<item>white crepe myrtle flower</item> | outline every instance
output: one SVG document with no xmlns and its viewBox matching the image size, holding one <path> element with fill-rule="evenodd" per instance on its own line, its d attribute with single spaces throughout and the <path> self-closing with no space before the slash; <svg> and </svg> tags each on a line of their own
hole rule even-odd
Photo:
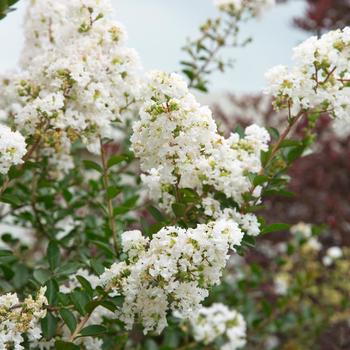
<svg viewBox="0 0 350 350">
<path fill-rule="evenodd" d="M 144 93 L 146 97 L 140 112 L 141 119 L 133 125 L 132 146 L 136 156 L 141 160 L 141 169 L 144 173 L 142 180 L 149 188 L 150 197 L 160 205 L 165 211 L 171 212 L 171 206 L 176 200 L 174 190 L 175 186 L 179 188 L 191 188 L 201 195 L 203 199 L 203 209 L 209 214 L 215 206 L 207 207 L 211 199 L 205 199 L 209 194 L 203 192 L 203 187 L 208 185 L 239 203 L 243 203 L 243 194 L 251 189 L 251 183 L 247 175 L 249 173 L 257 173 L 261 170 L 260 153 L 268 149 L 268 144 L 270 137 L 267 130 L 256 125 L 252 125 L 246 128 L 243 138 L 237 133 L 233 133 L 226 139 L 219 134 L 210 109 L 199 105 L 195 98 L 189 91 L 183 79 L 179 75 L 155 71 L 148 74 L 148 83 Z"/>
<path fill-rule="evenodd" d="M 294 225 L 290 228 L 290 232 L 294 235 L 299 234 L 303 236 L 305 238 L 310 238 L 312 234 L 312 225 L 304 223 L 305 222 L 301 222 L 295 225 Z"/>
<path fill-rule="evenodd" d="M 286 274 L 281 273 L 277 275 L 276 275 L 273 282 L 274 282 L 274 290 L 277 295 L 285 295 L 288 293 L 289 281 L 289 276 Z"/>
<path fill-rule="evenodd" d="M 22 58 L 22 70 L 15 74 L 9 74 L 1 79 L 1 84 L 6 87 L 6 94 L 0 97 L 0 106 L 13 121 L 17 129 L 25 135 L 43 134 L 41 152 L 48 157 L 56 171 L 64 173 L 74 166 L 70 156 L 71 144 L 80 139 L 92 153 L 100 153 L 100 138 L 113 138 L 118 131 L 116 125 L 123 127 L 137 114 L 141 83 L 140 79 L 141 67 L 137 52 L 125 45 L 126 35 L 123 26 L 113 20 L 114 14 L 109 0 L 64 0 L 59 2 L 52 0 L 38 0 L 29 2 L 25 25 L 26 40 Z"/>
<path fill-rule="evenodd" d="M 329 266 L 333 264 L 336 260 L 340 259 L 343 255 L 342 249 L 341 248 L 337 246 L 334 246 L 327 249 L 326 254 L 323 258 L 322 261 L 325 266 Z"/>
<path fill-rule="evenodd" d="M 264 12 L 275 4 L 275 0 L 214 0 L 214 5 L 220 9 L 220 10 L 235 14 L 236 15 L 241 15 L 245 11 L 249 11 L 254 16 L 260 16 Z"/>
<path fill-rule="evenodd" d="M 314 251 L 319 252 L 322 248 L 322 244 L 316 237 L 312 237 L 308 239 L 306 243 L 306 247 Z"/>
<path fill-rule="evenodd" d="M 267 337 L 264 343 L 264 348 L 267 350 L 274 350 L 278 349 L 278 347 L 280 343 L 280 339 L 276 336 L 271 335 Z"/>
<path fill-rule="evenodd" d="M 56 340 L 55 339 L 47 340 L 44 338 L 42 339 L 31 341 L 31 345 L 34 349 L 45 350 L 49 350 L 53 348 L 54 348 Z"/>
<path fill-rule="evenodd" d="M 246 324 L 242 315 L 236 311 L 230 309 L 226 306 L 220 303 L 215 303 L 209 307 L 202 307 L 195 317 L 191 318 L 191 324 L 195 340 L 206 345 L 213 343 L 217 338 L 222 337 L 224 340 L 224 344 L 219 348 L 222 350 L 233 350 L 241 348 L 246 344 Z"/>
<path fill-rule="evenodd" d="M 133 259 L 137 257 L 140 253 L 144 251 L 149 242 L 149 239 L 143 236 L 141 231 L 137 230 L 132 230 L 134 231 L 127 231 L 122 234 L 122 244 L 123 252 L 127 254 L 129 258 Z"/>
<path fill-rule="evenodd" d="M 201 224 L 194 228 L 184 229 L 177 227 L 164 227 L 149 240 L 142 238 L 139 231 L 124 232 L 123 237 L 123 246 L 126 253 L 131 252 L 133 257 L 126 262 L 115 263 L 100 276 L 100 284 L 108 290 L 111 296 L 120 295 L 124 297 L 124 303 L 117 313 L 117 317 L 125 323 L 127 329 L 131 329 L 135 322 L 142 323 L 145 333 L 152 331 L 159 333 L 167 326 L 167 316 L 169 312 L 177 312 L 185 318 L 189 317 L 200 308 L 202 302 L 208 295 L 208 289 L 219 283 L 228 259 L 230 250 L 241 243 L 243 233 L 235 222 L 221 220 L 207 224 Z M 138 249 L 138 255 L 134 255 L 134 249 Z"/>
<path fill-rule="evenodd" d="M 10 347 L 16 349 L 24 349 L 21 344 L 25 339 L 21 336 L 25 333 L 27 334 L 29 341 L 35 341 L 41 338 L 41 329 L 39 323 L 40 320 L 46 316 L 46 309 L 45 307 L 48 303 L 46 297 L 45 298 L 46 287 L 42 287 L 34 300 L 32 296 L 27 297 L 22 303 L 15 293 L 10 293 L 0 296 L 0 349 L 6 349 Z"/>
<path fill-rule="evenodd" d="M 237 223 L 241 231 L 248 235 L 253 236 L 258 236 L 260 233 L 260 224 L 257 217 L 251 213 L 242 214 L 235 209 L 227 208 L 226 209 L 217 211 L 215 218 L 219 219 L 232 220 Z"/>
<path fill-rule="evenodd" d="M 349 137 L 350 133 L 350 124 L 347 119 L 343 118 L 342 119 L 338 119 L 334 120 L 333 125 L 333 129 L 336 135 L 339 139 L 343 140 Z"/>
<path fill-rule="evenodd" d="M 349 125 L 350 105 L 349 101 L 350 91 L 349 87 L 350 75 L 350 65 L 349 61 L 350 43 L 350 28 L 347 27 L 342 30 L 331 31 L 325 34 L 321 38 L 313 37 L 308 39 L 294 49 L 294 57 L 295 65 L 290 69 L 284 66 L 276 66 L 266 73 L 266 77 L 268 84 L 266 91 L 275 97 L 275 105 L 278 109 L 285 108 L 290 108 L 291 115 L 295 116 L 302 111 L 311 109 L 329 112 L 335 119 L 335 130 L 343 129 L 336 124 Z"/>
<path fill-rule="evenodd" d="M 0 174 L 6 174 L 9 170 L 12 165 L 22 164 L 23 162 L 22 158 L 26 153 L 26 144 L 25 139 L 21 133 L 17 131 L 13 132 L 9 127 L 4 125 L 0 125 Z"/>
<path fill-rule="evenodd" d="M 318 252 L 322 249 L 322 245 L 320 241 L 316 237 L 312 236 L 312 226 L 313 225 L 302 222 L 299 223 L 295 225 L 293 225 L 290 229 L 291 235 L 300 235 L 305 241 L 304 246 L 309 249 L 313 251 Z"/>
</svg>

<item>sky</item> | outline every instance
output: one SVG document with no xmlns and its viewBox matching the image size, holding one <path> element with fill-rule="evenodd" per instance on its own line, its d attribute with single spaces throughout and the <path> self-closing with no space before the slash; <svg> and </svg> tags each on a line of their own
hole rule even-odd
<svg viewBox="0 0 350 350">
<path fill-rule="evenodd" d="M 195 38 L 198 34 L 198 26 L 208 18 L 217 14 L 211 0 L 111 0 L 116 9 L 117 19 L 126 26 L 129 37 L 129 46 L 136 48 L 140 55 L 145 69 L 159 69 L 169 71 L 176 71 L 180 69 L 179 61 L 184 58 L 181 48 L 186 42 L 186 38 L 190 37 Z M 216 73 L 211 78 L 211 91 L 217 93 L 225 91 L 240 93 L 245 92 L 260 91 L 264 86 L 264 72 L 271 67 L 278 64 L 291 64 L 292 48 L 305 39 L 308 35 L 292 27 L 292 17 L 303 14 L 304 8 L 304 2 L 300 0 L 293 0 L 285 4 L 279 5 L 265 13 L 261 19 L 251 21 L 241 28 L 243 37 L 252 36 L 253 43 L 244 48 L 226 50 L 223 57 L 235 59 L 235 66 L 224 74 Z M 0 22 L 0 40 L 1 44 L 0 59 L 0 72 L 16 67 L 21 48 L 23 37 L 21 25 L 25 11 L 26 0 L 21 0 L 17 6 L 17 10 Z"/>
</svg>

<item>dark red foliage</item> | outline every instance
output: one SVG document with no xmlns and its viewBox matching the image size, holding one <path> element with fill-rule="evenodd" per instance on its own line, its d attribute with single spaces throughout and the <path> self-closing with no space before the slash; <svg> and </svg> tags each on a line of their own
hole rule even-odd
<svg viewBox="0 0 350 350">
<path fill-rule="evenodd" d="M 349 232 L 350 226 L 350 144 L 349 140 L 343 142 L 334 139 L 326 140 L 322 140 L 318 151 L 295 162 L 289 172 L 292 178 L 290 185 L 290 190 L 295 193 L 295 197 L 291 198 L 277 198 L 265 202 L 269 219 L 273 222 L 281 221 L 291 223 L 296 223 L 301 221 L 319 224 L 327 224 L 333 236 L 334 243 L 350 245 L 350 236 Z"/>
<path fill-rule="evenodd" d="M 302 221 L 315 224 L 325 224 L 329 226 L 332 235 L 330 244 L 341 244 L 350 245 L 350 138 L 340 141 L 333 132 L 328 117 L 324 116 L 320 120 L 317 126 L 318 139 L 314 153 L 297 160 L 290 169 L 289 173 L 291 177 L 290 190 L 295 193 L 295 198 L 273 198 L 265 200 L 266 210 L 264 215 L 269 222 L 283 222 L 294 224 Z M 257 108 L 255 120 L 251 118 L 247 118 L 247 114 L 252 115 L 252 107 L 249 108 L 249 113 L 244 113 L 244 106 L 260 106 L 259 97 L 255 96 L 232 97 L 228 98 L 232 106 L 232 113 L 224 112 L 218 105 L 214 109 L 216 118 L 231 130 L 239 123 L 247 124 L 257 122 L 265 126 L 273 124 L 276 128 L 281 129 L 275 122 L 282 123 L 286 120 L 265 106 L 263 109 Z M 300 125 L 295 133 L 301 134 L 304 126 Z M 261 100 L 267 98 L 263 96 L 259 96 Z"/>
<path fill-rule="evenodd" d="M 342 28 L 350 24 L 350 0 L 306 0 L 307 6 L 304 16 L 300 17 L 294 19 L 294 24 L 298 27 L 304 30 L 317 34 L 333 29 Z"/>
</svg>

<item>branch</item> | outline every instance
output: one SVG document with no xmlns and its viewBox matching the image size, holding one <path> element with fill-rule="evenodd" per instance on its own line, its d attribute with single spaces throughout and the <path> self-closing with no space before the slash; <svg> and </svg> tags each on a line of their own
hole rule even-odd
<svg viewBox="0 0 350 350">
<path fill-rule="evenodd" d="M 264 168 L 262 168 L 258 175 L 263 175 L 267 166 L 275 156 L 279 149 L 282 143 L 286 138 L 288 136 L 292 129 L 300 120 L 306 113 L 304 110 L 302 110 L 289 122 L 287 127 L 280 136 L 279 138 L 272 148 L 271 152 L 267 160 Z M 253 193 L 257 186 L 253 185 L 249 190 L 249 194 L 253 194 Z M 245 213 L 247 209 L 248 203 L 247 203 L 242 207 L 242 212 Z M 256 200 L 254 204 L 255 206 L 256 202 Z"/>
<path fill-rule="evenodd" d="M 112 200 L 108 195 L 109 179 L 107 161 L 105 151 L 103 145 L 102 139 L 100 138 L 101 159 L 103 171 L 103 185 L 104 187 L 107 204 L 108 215 L 108 219 L 109 227 L 112 233 L 112 235 L 115 251 L 117 253 L 119 249 L 118 248 L 117 232 L 114 218 L 113 205 Z"/>
</svg>

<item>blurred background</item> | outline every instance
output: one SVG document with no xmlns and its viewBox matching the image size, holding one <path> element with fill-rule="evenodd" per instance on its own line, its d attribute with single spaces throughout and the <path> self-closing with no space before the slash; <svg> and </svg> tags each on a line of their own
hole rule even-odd
<svg viewBox="0 0 350 350">
<path fill-rule="evenodd" d="M 289 171 L 292 180 L 289 187 L 294 196 L 278 197 L 266 201 L 264 215 L 269 222 L 283 222 L 298 226 L 291 231 L 259 237 L 258 245 L 248 253 L 243 260 L 233 262 L 224 285 L 215 292 L 211 302 L 221 301 L 241 311 L 249 319 L 260 317 L 263 321 L 256 325 L 256 333 L 250 334 L 249 349 L 324 350 L 350 349 L 350 261 L 350 140 L 349 135 L 337 135 L 331 129 L 329 116 L 324 115 L 317 125 L 318 138 L 311 153 L 296 161 Z M 228 135 L 238 124 L 245 125 L 256 123 L 282 130 L 287 117 L 273 110 L 271 98 L 261 93 L 264 86 L 264 73 L 273 66 L 279 64 L 291 65 L 292 48 L 311 35 L 319 35 L 330 29 L 341 28 L 350 23 L 350 0 L 280 0 L 278 5 L 265 13 L 261 18 L 248 21 L 241 28 L 242 37 L 253 37 L 253 42 L 245 47 L 224 50 L 223 56 L 235 59 L 234 68 L 226 70 L 224 74 L 217 72 L 210 77 L 209 94 L 197 93 L 202 101 L 211 105 L 222 134 Z M 209 17 L 216 17 L 218 13 L 210 0 L 112 0 L 118 18 L 126 27 L 129 34 L 129 46 L 136 48 L 146 69 L 160 69 L 170 71 L 181 71 L 180 61 L 184 58 L 183 48 L 188 37 L 199 38 L 198 28 Z M 25 11 L 26 0 L 22 0 L 15 6 L 19 9 L 0 22 L 0 39 L 1 43 L 0 72 L 16 67 L 23 39 L 21 24 Z M 305 125 L 300 125 L 295 132 L 294 137 L 302 138 Z M 332 248 L 337 247 L 343 252 L 337 257 L 331 257 Z M 323 264 L 327 256 L 335 260 L 328 265 Z"/>
<path fill-rule="evenodd" d="M 160 69 L 169 71 L 180 70 L 179 63 L 183 55 L 181 49 L 184 45 L 188 36 L 195 37 L 198 33 L 198 27 L 208 18 L 218 14 L 211 0 L 112 0 L 118 18 L 126 27 L 129 34 L 129 45 L 137 49 L 146 69 Z M 291 52 L 292 48 L 306 38 L 308 34 L 292 26 L 293 18 L 302 15 L 305 10 L 305 0 L 292 0 L 275 7 L 270 10 L 259 19 L 247 23 L 241 28 L 243 36 L 252 36 L 255 40 L 243 50 L 237 49 L 226 53 L 228 57 L 233 57 L 236 62 L 234 70 L 228 70 L 225 75 L 217 74 L 212 77 L 211 89 L 213 93 L 225 91 L 240 92 L 260 91 L 264 86 L 264 71 L 277 64 L 289 64 L 291 60 Z M 15 67 L 18 59 L 23 38 L 21 25 L 25 10 L 26 0 L 20 2 L 15 6 L 19 9 L 0 22 L 0 40 L 2 44 L 0 59 L 0 71 Z"/>
</svg>

